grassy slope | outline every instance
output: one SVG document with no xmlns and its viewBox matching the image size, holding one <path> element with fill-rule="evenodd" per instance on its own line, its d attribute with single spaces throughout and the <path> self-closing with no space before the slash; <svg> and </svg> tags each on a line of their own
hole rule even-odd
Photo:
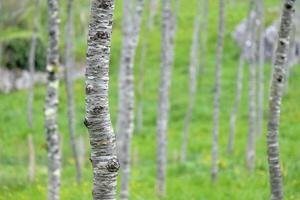
<svg viewBox="0 0 300 200">
<path fill-rule="evenodd" d="M 212 185 L 210 181 L 210 171 L 212 128 L 213 89 L 215 58 L 217 20 L 218 12 L 217 1 L 211 1 L 209 19 L 208 58 L 204 71 L 200 76 L 196 105 L 191 125 L 188 158 L 188 163 L 180 164 L 178 160 L 180 149 L 183 120 L 188 101 L 188 73 L 189 53 L 196 0 L 190 0 L 181 7 L 176 42 L 176 59 L 172 79 L 170 124 L 169 133 L 169 147 L 167 188 L 168 192 L 166 199 L 172 200 L 193 199 L 240 199 L 251 200 L 268 199 L 269 191 L 268 176 L 266 158 L 266 146 L 265 135 L 257 140 L 257 149 L 256 170 L 252 175 L 247 172 L 244 165 L 247 134 L 247 83 L 246 79 L 237 125 L 236 151 L 232 157 L 226 155 L 226 148 L 229 129 L 229 114 L 231 110 L 235 89 L 235 77 L 239 50 L 232 40 L 230 34 L 236 24 L 246 16 L 247 3 L 237 3 L 233 6 L 229 4 L 226 9 L 226 30 L 224 63 L 223 67 L 220 130 L 220 174 L 218 184 Z M 29 132 L 26 123 L 26 92 L 22 91 L 7 95 L 0 94 L 0 120 L 2 124 L 0 131 L 0 200 L 37 200 L 46 198 L 47 188 L 46 146 L 44 136 L 43 122 L 44 86 L 38 86 L 36 90 L 34 110 L 34 118 L 35 124 L 33 132 L 36 148 L 38 165 L 36 182 L 32 184 L 27 182 L 27 149 L 26 136 Z M 159 15 L 156 19 L 156 29 L 148 35 L 150 45 L 146 62 L 144 105 L 144 118 L 145 126 L 142 132 L 134 136 L 132 152 L 134 156 L 133 161 L 130 199 L 143 200 L 157 199 L 155 192 L 155 159 L 156 107 L 158 87 L 160 59 Z M 300 164 L 297 132 L 300 132 L 300 107 L 298 102 L 300 93 L 297 87 L 300 75 L 300 70 L 297 66 L 291 76 L 289 90 L 283 101 L 282 112 L 282 120 L 280 140 L 286 199 L 300 199 Z M 75 173 L 68 140 L 67 122 L 66 117 L 65 93 L 62 85 L 61 90 L 61 104 L 59 110 L 59 124 L 63 139 L 63 166 L 61 199 L 75 200 L 86 199 L 91 199 L 91 166 L 87 160 L 84 171 L 84 181 L 81 187 L 75 184 Z M 117 0 L 113 40 L 110 91 L 110 101 L 112 117 L 115 123 L 117 98 L 117 72 L 121 40 L 121 3 Z M 82 124 L 84 113 L 84 81 L 77 81 L 75 86 L 77 107 L 77 133 L 82 134 L 87 138 L 87 133 Z M 268 16 L 273 16 L 273 10 L 277 8 L 280 0 L 267 0 Z M 79 52 L 84 52 L 84 39 L 78 39 Z M 266 69 L 266 76 L 269 77 L 269 65 Z M 139 50 L 136 59 L 139 59 Z"/>
</svg>

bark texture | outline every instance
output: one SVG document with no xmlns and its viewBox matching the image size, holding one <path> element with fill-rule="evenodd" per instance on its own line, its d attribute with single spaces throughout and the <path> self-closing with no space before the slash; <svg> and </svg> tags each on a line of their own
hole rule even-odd
<svg viewBox="0 0 300 200">
<path fill-rule="evenodd" d="M 59 8 L 57 0 L 48 0 L 48 46 L 47 67 L 47 71 L 48 75 L 47 80 L 47 89 L 45 107 L 45 121 L 46 135 L 48 147 L 48 200 L 59 200 L 61 169 L 61 157 L 60 140 L 60 136 L 58 130 L 57 120 L 58 98 L 59 81 L 58 77 L 59 63 L 59 12 L 58 8 Z"/>
<path fill-rule="evenodd" d="M 143 0 L 138 0 L 136 3 L 136 11 L 132 14 L 131 12 L 123 14 L 130 15 L 131 20 L 129 25 L 124 36 L 125 49 L 122 50 L 122 58 L 120 70 L 122 70 L 122 77 L 118 77 L 121 81 L 119 90 L 121 99 L 119 99 L 118 127 L 118 132 L 121 145 L 118 148 L 120 149 L 121 175 L 121 186 L 120 199 L 124 200 L 128 199 L 129 191 L 130 164 L 131 156 L 130 154 L 131 150 L 131 142 L 132 136 L 134 129 L 134 60 L 139 36 L 142 17 L 143 5 Z"/>
<path fill-rule="evenodd" d="M 215 79 L 214 106 L 214 115 L 213 119 L 214 123 L 213 132 L 212 155 L 211 177 L 213 182 L 217 181 L 218 171 L 218 151 L 219 129 L 219 120 L 220 104 L 221 82 L 221 69 L 222 63 L 223 49 L 224 27 L 225 22 L 224 21 L 224 0 L 219 0 L 219 21 L 218 40 L 217 49 L 216 60 Z"/>
<path fill-rule="evenodd" d="M 280 113 L 280 109 L 283 90 L 284 83 L 286 82 L 287 62 L 288 51 L 290 40 L 290 34 L 292 25 L 292 21 L 294 10 L 296 0 L 285 0 L 282 13 L 278 39 L 277 48 L 275 54 L 275 62 L 273 68 L 273 75 L 271 85 L 271 89 L 269 101 L 269 109 L 268 132 L 267 136 L 268 154 L 268 158 L 270 178 L 271 194 L 271 200 L 283 200 L 282 176 L 280 164 L 279 147 L 278 134 L 279 136 Z"/>
<path fill-rule="evenodd" d="M 90 138 L 91 150 L 91 160 L 93 167 L 93 200 L 112 200 L 116 199 L 117 172 L 120 166 L 116 154 L 116 141 L 111 122 L 109 110 L 108 97 L 109 75 L 109 61 L 111 42 L 114 4 L 114 0 L 91 0 L 91 17 L 89 27 L 87 57 L 86 80 L 86 116 L 84 122 L 88 129 Z"/>
<path fill-rule="evenodd" d="M 37 41 L 38 23 L 38 18 L 39 20 L 38 14 L 39 16 L 39 0 L 36 0 L 35 3 L 35 14 L 33 31 L 31 44 L 29 57 L 28 66 L 29 66 L 30 80 L 28 93 L 27 112 L 27 119 L 29 128 L 32 129 L 33 122 L 32 121 L 33 109 L 34 91 L 33 87 L 34 85 L 34 81 L 35 63 L 36 45 Z"/>
<path fill-rule="evenodd" d="M 198 7 L 194 23 L 194 28 L 193 37 L 190 56 L 189 77 L 189 103 L 187 111 L 185 116 L 183 134 L 183 138 L 181 152 L 181 161 L 185 163 L 187 155 L 187 150 L 189 135 L 189 127 L 194 107 L 197 88 L 197 79 L 199 63 L 198 57 L 199 49 L 199 45 L 200 23 L 200 15 L 202 4 L 198 2 Z"/>
<path fill-rule="evenodd" d="M 68 0 L 67 7 L 67 18 L 65 46 L 65 59 L 64 76 L 65 86 L 67 97 L 68 121 L 68 125 L 70 137 L 70 144 L 72 149 L 73 157 L 75 161 L 76 173 L 76 178 L 78 185 L 79 183 L 80 185 L 82 176 L 81 172 L 81 168 L 79 160 L 78 152 L 77 148 L 75 134 L 76 136 L 75 127 L 75 107 L 73 85 L 73 81 L 71 75 L 71 69 L 73 65 L 74 67 L 73 48 L 73 11 L 72 13 L 73 7 L 73 0 Z"/>
</svg>

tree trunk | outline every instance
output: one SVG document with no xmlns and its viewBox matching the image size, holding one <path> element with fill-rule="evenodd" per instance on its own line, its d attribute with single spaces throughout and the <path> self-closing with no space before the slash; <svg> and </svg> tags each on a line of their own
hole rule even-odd
<svg viewBox="0 0 300 200">
<path fill-rule="evenodd" d="M 146 43 L 147 38 L 144 38 L 144 39 L 141 52 L 141 57 L 139 65 L 139 69 L 138 84 L 138 96 L 137 115 L 137 124 L 136 128 L 137 132 L 140 132 L 143 128 L 143 105 L 144 107 L 143 99 L 144 81 L 144 74 L 145 68 L 144 70 L 145 64 L 145 59 L 147 51 L 147 41 Z"/>
<path fill-rule="evenodd" d="M 122 55 L 123 60 L 121 65 L 125 68 L 121 69 L 125 71 L 121 74 L 124 76 L 119 79 L 124 81 L 121 85 L 120 83 L 121 88 L 119 88 L 120 93 L 120 97 L 123 97 L 122 101 L 120 101 L 119 107 L 120 111 L 118 117 L 119 122 L 118 133 L 121 137 L 121 146 L 119 146 L 122 157 L 120 158 L 121 166 L 121 186 L 120 199 L 124 200 L 128 199 L 129 190 L 128 188 L 129 184 L 130 170 L 130 164 L 131 154 L 130 156 L 131 148 L 131 140 L 134 129 L 134 62 L 135 54 L 139 36 L 141 22 L 142 18 L 143 4 L 143 0 L 138 0 L 136 6 L 136 13 L 133 14 L 129 13 L 126 14 L 132 15 L 131 19 L 132 19 L 129 31 L 128 37 L 124 37 L 126 45 L 125 47 L 126 49 L 122 51 L 126 55 Z"/>
<path fill-rule="evenodd" d="M 91 17 L 89 27 L 87 57 L 86 80 L 86 116 L 84 122 L 88 129 L 90 138 L 91 150 L 91 160 L 93 167 L 93 200 L 112 200 L 116 199 L 117 172 L 120 166 L 116 154 L 116 141 L 111 122 L 109 110 L 108 92 L 109 80 L 109 61 L 111 41 L 114 4 L 114 0 L 91 0 Z"/>
<path fill-rule="evenodd" d="M 268 158 L 270 178 L 271 194 L 271 200 L 282 200 L 283 198 L 282 179 L 280 163 L 279 152 L 279 144 L 278 137 L 279 133 L 280 115 L 280 108 L 281 102 L 284 83 L 287 81 L 286 78 L 287 67 L 286 64 L 288 52 L 290 35 L 292 24 L 293 13 L 294 13 L 295 0 L 285 0 L 284 3 L 282 14 L 277 47 L 275 54 L 275 59 L 271 89 L 269 101 L 269 109 L 268 132 L 267 136 L 268 154 Z"/>
<path fill-rule="evenodd" d="M 219 120 L 220 104 L 221 82 L 221 69 L 222 63 L 223 49 L 224 27 L 224 0 L 219 0 L 219 21 L 218 42 L 217 46 L 216 63 L 215 77 L 215 81 L 214 108 L 214 115 L 213 119 L 214 123 L 213 132 L 212 156 L 212 163 L 211 174 L 212 180 L 214 183 L 217 179 L 218 173 L 218 151 L 219 129 Z"/>
<path fill-rule="evenodd" d="M 31 133 L 30 135 L 29 133 L 28 138 L 29 155 L 29 164 L 28 168 L 29 172 L 29 181 L 32 182 L 34 181 L 35 177 L 36 166 L 35 163 L 35 152 L 33 140 Z"/>
<path fill-rule="evenodd" d="M 57 115 L 58 101 L 59 101 L 58 97 L 59 83 L 58 75 L 59 65 L 59 15 L 58 10 L 59 6 L 57 0 L 48 0 L 48 46 L 47 69 L 48 76 L 47 79 L 47 88 L 45 108 L 45 122 L 46 134 L 48 146 L 48 200 L 58 200 L 60 197 L 60 184 L 61 162 L 60 136 L 58 132 Z"/>
<path fill-rule="evenodd" d="M 34 25 L 32 37 L 31 45 L 28 63 L 30 75 L 31 78 L 30 78 L 28 98 L 27 113 L 27 119 L 29 128 L 32 129 L 32 119 L 34 92 L 33 88 L 34 84 L 34 80 L 35 64 L 36 46 L 37 40 L 38 22 L 39 4 L 39 0 L 36 0 L 35 3 L 35 12 Z"/>
<path fill-rule="evenodd" d="M 38 26 L 39 4 L 39 0 L 35 0 L 35 12 L 34 25 L 32 37 L 31 45 L 28 64 L 29 68 L 30 77 L 29 84 L 28 96 L 27 109 L 27 120 L 30 130 L 32 130 L 33 125 L 32 114 L 33 116 L 33 111 L 34 91 L 34 82 L 35 62 L 36 48 L 37 38 Z M 35 175 L 35 158 L 34 145 L 32 140 L 32 136 L 31 133 L 28 137 L 29 151 L 29 179 L 31 182 L 34 181 Z"/>
<path fill-rule="evenodd" d="M 149 30 L 152 30 L 153 28 L 154 23 L 154 19 L 157 13 L 158 1 L 160 0 L 150 0 L 149 5 L 149 20 L 148 24 L 149 26 Z"/>
<path fill-rule="evenodd" d="M 200 52 L 201 56 L 200 63 L 200 68 L 198 71 L 199 73 L 200 71 L 202 75 L 205 71 L 206 63 L 207 41 L 207 34 L 208 30 L 207 29 L 207 25 L 209 9 L 209 0 L 204 0 L 204 4 L 202 12 L 203 16 L 201 18 L 201 45 Z"/>
<path fill-rule="evenodd" d="M 257 127 L 257 133 L 260 137 L 261 136 L 263 127 L 263 123 L 264 105 L 264 15 L 263 11 L 264 9 L 263 4 L 263 0 L 257 0 L 256 5 L 257 3 L 257 14 L 259 22 L 258 31 L 259 41 L 259 45 L 258 68 L 258 108 Z"/>
<path fill-rule="evenodd" d="M 196 94 L 197 86 L 197 78 L 198 72 L 197 74 L 199 62 L 198 59 L 199 42 L 200 24 L 200 15 L 202 4 L 198 2 L 198 7 L 194 23 L 194 28 L 192 44 L 191 49 L 190 57 L 189 76 L 190 74 L 189 81 L 190 81 L 189 86 L 189 104 L 184 121 L 183 138 L 181 153 L 181 161 L 184 162 L 186 161 L 187 152 L 187 148 L 189 135 L 189 127 L 192 114 L 194 107 Z"/>
<path fill-rule="evenodd" d="M 246 162 L 247 168 L 251 171 L 253 171 L 255 167 L 255 139 L 257 129 L 256 128 L 256 73 L 255 54 L 256 46 L 255 44 L 256 28 L 252 28 L 251 33 L 251 51 L 250 49 L 251 53 L 249 60 L 249 71 L 248 92 L 248 140 L 247 149 Z M 252 24 L 251 22 L 251 27 L 255 27 L 255 20 L 253 20 Z"/>
<path fill-rule="evenodd" d="M 76 173 L 76 178 L 78 185 L 79 183 L 80 185 L 82 176 L 81 171 L 81 166 L 80 166 L 75 137 L 76 133 L 75 132 L 75 107 L 73 91 L 73 82 L 71 72 L 72 65 L 73 67 L 74 65 L 73 50 L 73 15 L 72 8 L 73 0 L 68 0 L 67 9 L 67 17 L 66 34 L 65 53 L 65 66 L 64 71 L 65 87 L 67 96 L 68 116 L 68 122 L 70 138 L 70 144 L 72 149 L 73 157 L 75 161 Z"/>
<path fill-rule="evenodd" d="M 236 90 L 236 94 L 234 103 L 232 111 L 230 115 L 230 131 L 227 149 L 227 151 L 230 155 L 233 151 L 234 147 L 234 143 L 236 124 L 236 117 L 238 110 L 240 102 L 242 89 L 243 87 L 243 75 L 244 71 L 245 55 L 245 50 L 246 50 L 249 43 L 251 43 L 251 39 L 248 37 L 251 37 L 251 34 L 249 34 L 250 30 L 251 14 L 253 3 L 251 0 L 250 3 L 249 10 L 246 23 L 246 33 L 243 39 L 245 41 L 242 48 L 242 52 L 240 55 L 238 69 L 237 73 Z"/>
</svg>

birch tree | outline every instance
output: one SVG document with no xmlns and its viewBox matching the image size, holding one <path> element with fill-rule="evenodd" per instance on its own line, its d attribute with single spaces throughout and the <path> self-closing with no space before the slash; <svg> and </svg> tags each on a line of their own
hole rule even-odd
<svg viewBox="0 0 300 200">
<path fill-rule="evenodd" d="M 225 22 L 224 21 L 224 0 L 219 0 L 219 24 L 217 49 L 216 58 L 215 82 L 214 91 L 214 115 L 213 119 L 214 123 L 213 132 L 212 156 L 211 177 L 213 182 L 217 181 L 218 171 L 218 151 L 219 129 L 219 119 L 220 107 L 221 79 L 221 69 L 222 63 L 223 49 L 224 27 Z"/>
<path fill-rule="evenodd" d="M 264 13 L 264 9 L 263 0 L 256 0 L 257 11 L 258 25 L 258 38 L 259 36 L 258 45 L 259 52 L 258 59 L 258 105 L 257 128 L 257 134 L 260 136 L 262 133 L 263 124 L 264 104 Z"/>
<path fill-rule="evenodd" d="M 255 20 L 255 16 L 252 21 L 250 26 L 253 27 L 250 31 L 250 40 L 251 42 L 249 60 L 249 70 L 248 91 L 248 134 L 246 158 L 246 164 L 247 168 L 251 171 L 253 171 L 255 167 L 255 148 L 256 130 L 257 132 L 256 125 L 256 119 L 257 121 L 256 114 L 256 67 L 257 67 L 255 62 L 256 40 L 256 33 Z M 256 17 L 256 12 L 255 15 Z"/>
<path fill-rule="evenodd" d="M 58 0 L 48 0 L 48 43 L 47 70 L 48 75 L 47 80 L 47 89 L 45 105 L 45 122 L 46 136 L 48 147 L 48 200 L 59 200 L 60 185 L 61 163 L 60 136 L 58 132 L 57 115 L 58 102 L 59 79 L 58 79 L 59 61 L 59 9 Z"/>
<path fill-rule="evenodd" d="M 269 102 L 269 112 L 268 127 L 267 142 L 269 170 L 270 177 L 271 195 L 272 200 L 283 200 L 282 176 L 280 163 L 279 148 L 279 140 L 278 142 L 280 119 L 280 109 L 281 103 L 284 84 L 287 80 L 286 81 L 287 65 L 287 61 L 288 51 L 290 39 L 290 34 L 292 25 L 292 21 L 294 10 L 296 0 L 285 0 L 282 13 L 276 52 L 275 53 L 275 62 L 273 68 L 273 75 L 271 85 L 270 95 Z"/>
<path fill-rule="evenodd" d="M 157 13 L 158 6 L 159 0 L 150 0 L 149 3 L 149 29 L 152 30 L 154 23 L 154 19 Z"/>
<path fill-rule="evenodd" d="M 91 17 L 89 25 L 87 57 L 86 80 L 86 116 L 84 122 L 89 132 L 91 148 L 91 160 L 93 168 L 93 200 L 115 200 L 116 198 L 117 173 L 120 165 L 116 155 L 116 141 L 111 122 L 109 110 L 108 92 L 109 80 L 109 61 L 111 42 L 114 4 L 114 0 L 91 0 Z"/>
<path fill-rule="evenodd" d="M 250 30 L 251 18 L 252 20 L 251 14 L 253 3 L 251 0 L 250 3 L 248 15 L 246 21 L 245 34 L 243 39 L 244 43 L 242 47 L 242 53 L 240 54 L 239 63 L 237 71 L 236 90 L 236 94 L 234 102 L 233 108 L 230 115 L 230 131 L 227 149 L 227 151 L 230 155 L 233 151 L 234 147 L 234 143 L 236 124 L 236 117 L 238 110 L 241 98 L 241 94 L 243 86 L 243 78 L 245 59 L 245 52 L 247 48 L 250 48 L 251 41 L 249 37 L 250 36 L 252 36 L 249 34 Z"/>
<path fill-rule="evenodd" d="M 186 161 L 187 152 L 187 148 L 189 135 L 189 127 L 194 107 L 197 88 L 197 77 L 198 73 L 197 73 L 199 65 L 198 55 L 199 51 L 199 43 L 200 25 L 200 21 L 202 4 L 199 1 L 195 19 L 194 22 L 194 26 L 193 37 L 190 55 L 189 77 L 189 103 L 184 122 L 183 137 L 183 139 L 181 151 L 181 158 L 182 162 Z"/>
<path fill-rule="evenodd" d="M 75 161 L 76 173 L 76 179 L 78 184 L 80 184 L 82 175 L 81 172 L 81 168 L 79 160 L 78 152 L 76 144 L 75 131 L 75 107 L 73 91 L 73 82 L 71 72 L 72 65 L 73 67 L 74 65 L 73 50 L 73 11 L 73 0 L 68 0 L 67 5 L 67 17 L 65 47 L 65 59 L 64 76 L 66 92 L 67 96 L 68 116 L 68 122 L 70 138 L 70 144 L 72 149 L 73 157 Z"/>
<path fill-rule="evenodd" d="M 35 11 L 34 24 L 32 38 L 30 50 L 29 59 L 28 63 L 30 76 L 29 85 L 28 95 L 27 110 L 27 120 L 29 128 L 32 132 L 33 122 L 32 117 L 33 113 L 33 109 L 34 91 L 33 86 L 34 88 L 34 81 L 35 63 L 36 47 L 37 39 L 39 12 L 39 0 L 35 0 Z M 35 153 L 33 139 L 31 133 L 28 136 L 29 156 L 29 181 L 33 181 L 35 177 Z"/>
<path fill-rule="evenodd" d="M 207 29 L 207 25 L 209 9 L 209 0 L 204 0 L 203 2 L 202 0 L 203 6 L 201 21 L 201 45 L 200 52 L 201 56 L 200 63 L 200 69 L 197 71 L 204 73 L 206 65 L 206 60 L 207 42 L 207 34 L 208 30 Z"/>
<path fill-rule="evenodd" d="M 134 59 L 140 31 L 140 27 L 142 18 L 143 4 L 143 0 L 138 0 L 136 3 L 136 10 L 133 15 L 130 11 L 128 5 L 124 5 L 124 22 L 126 19 L 126 27 L 124 27 L 124 33 L 121 66 L 120 64 L 119 81 L 119 108 L 117 128 L 118 132 L 118 139 L 120 140 L 118 143 L 119 152 L 121 165 L 121 190 L 120 199 L 128 199 L 128 190 L 130 171 L 130 162 L 131 158 L 130 154 L 131 144 L 131 140 L 134 129 Z M 130 6 L 134 2 L 128 2 Z"/>
<path fill-rule="evenodd" d="M 167 154 L 167 132 L 168 126 L 169 104 L 169 99 L 170 81 L 172 68 L 174 60 L 174 39 L 176 31 L 177 21 L 177 14 L 179 6 L 179 1 L 177 0 L 175 6 L 174 12 L 172 12 L 172 5 L 170 0 L 162 0 L 162 13 L 161 28 L 162 32 L 161 43 L 161 61 L 160 76 L 159 97 L 157 115 L 157 192 L 159 196 L 164 196 L 166 193 L 166 176 Z"/>
</svg>

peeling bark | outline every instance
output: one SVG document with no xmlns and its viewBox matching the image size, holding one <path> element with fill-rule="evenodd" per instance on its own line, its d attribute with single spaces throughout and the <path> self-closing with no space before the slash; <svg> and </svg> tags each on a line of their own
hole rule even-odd
<svg viewBox="0 0 300 200">
<path fill-rule="evenodd" d="M 187 150 L 189 135 L 189 127 L 194 107 L 197 88 L 197 78 L 199 63 L 198 57 L 199 47 L 200 22 L 201 17 L 200 15 L 202 4 L 198 2 L 198 8 L 196 14 L 196 16 L 194 22 L 194 28 L 193 37 L 190 56 L 189 77 L 189 105 L 186 114 L 184 122 L 183 137 L 181 152 L 181 161 L 185 163 L 187 155 Z"/>
<path fill-rule="evenodd" d="M 116 142 L 114 133 L 111 122 L 109 110 L 108 92 L 109 80 L 109 61 L 111 42 L 113 18 L 114 4 L 114 0 L 91 0 L 91 17 L 89 25 L 87 57 L 86 80 L 86 116 L 84 122 L 89 132 L 91 148 L 91 160 L 93 167 L 93 200 L 112 200 L 116 199 L 117 173 L 120 166 L 116 154 Z"/>
<path fill-rule="evenodd" d="M 219 127 L 219 120 L 220 104 L 221 82 L 221 74 L 222 62 L 223 50 L 224 28 L 225 21 L 224 12 L 224 0 L 219 0 L 219 21 L 218 40 L 216 58 L 215 82 L 214 101 L 214 114 L 213 119 L 214 123 L 213 132 L 212 155 L 211 177 L 213 182 L 217 181 L 218 171 L 218 154 Z"/>
<path fill-rule="evenodd" d="M 269 170 L 270 175 L 271 197 L 272 200 L 283 200 L 282 176 L 280 164 L 280 155 L 278 136 L 279 136 L 280 114 L 280 109 L 281 103 L 284 84 L 286 82 L 287 62 L 288 51 L 290 40 L 290 33 L 291 31 L 293 14 L 296 8 L 294 8 L 296 0 L 285 0 L 282 13 L 278 39 L 277 48 L 275 54 L 275 59 L 271 88 L 270 92 L 269 105 L 269 114 L 268 127 L 267 142 Z"/>
<path fill-rule="evenodd" d="M 73 48 L 73 15 L 72 8 L 73 0 L 68 0 L 67 7 L 67 17 L 66 34 L 65 55 L 65 62 L 64 73 L 65 87 L 67 96 L 68 122 L 70 138 L 70 144 L 72 149 L 73 157 L 75 161 L 76 173 L 76 179 L 78 184 L 82 183 L 81 182 L 82 176 L 81 168 L 78 155 L 78 151 L 77 149 L 75 135 L 76 135 L 75 128 L 75 108 L 73 85 L 73 81 L 71 75 L 71 69 L 73 65 L 74 67 Z"/>
<path fill-rule="evenodd" d="M 57 116 L 57 112 L 59 100 L 58 98 L 59 82 L 58 76 L 59 64 L 59 17 L 58 8 L 59 8 L 57 0 L 48 0 L 48 45 L 47 70 L 48 75 L 47 80 L 47 89 L 45 107 L 45 123 L 46 135 L 48 147 L 48 200 L 56 200 L 60 199 L 60 188 L 61 166 L 61 157 L 60 140 L 60 136 L 58 131 Z"/>
</svg>

